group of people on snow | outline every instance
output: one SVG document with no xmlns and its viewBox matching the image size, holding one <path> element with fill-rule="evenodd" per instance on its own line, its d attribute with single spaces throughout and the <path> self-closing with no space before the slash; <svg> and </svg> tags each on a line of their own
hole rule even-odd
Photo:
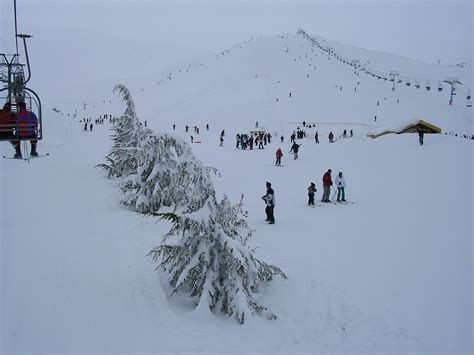
<svg viewBox="0 0 474 355">
<path fill-rule="evenodd" d="M 333 198 L 337 194 L 337 202 L 347 202 L 345 198 L 345 191 L 346 183 L 342 172 L 339 172 L 333 183 L 331 175 L 333 170 L 329 169 L 324 174 L 322 178 L 323 192 L 321 202 L 326 203 L 333 202 L 329 199 L 332 186 L 336 185 L 337 190 L 335 190 Z M 274 224 L 275 222 L 274 210 L 275 206 L 275 192 L 272 187 L 271 183 L 267 181 L 266 184 L 266 193 L 262 197 L 262 199 L 265 203 L 265 209 L 266 217 L 265 221 L 269 224 Z M 315 206 L 314 198 L 317 191 L 316 184 L 312 181 L 307 189 L 308 193 L 308 206 L 312 207 Z M 276 151 L 282 153 L 280 148 Z M 279 165 L 278 160 L 277 161 L 277 165 Z"/>
<path fill-rule="evenodd" d="M 20 101 L 16 103 L 18 112 L 12 112 L 12 106 L 10 102 L 6 102 L 0 112 L 0 138 L 3 140 L 9 140 L 15 150 L 14 158 L 21 159 L 22 156 L 20 144 L 20 140 L 29 140 L 31 145 L 30 155 L 34 157 L 38 156 L 37 149 L 37 142 L 36 138 L 38 137 L 38 119 L 35 113 L 28 110 L 25 101 Z"/>
<path fill-rule="evenodd" d="M 264 149 L 264 145 L 271 143 L 272 134 L 266 133 L 261 132 L 255 137 L 251 134 L 241 133 L 243 134 L 238 133 L 236 136 L 236 148 L 239 148 L 245 151 L 248 147 L 252 151 L 255 145 L 259 149 Z"/>
</svg>

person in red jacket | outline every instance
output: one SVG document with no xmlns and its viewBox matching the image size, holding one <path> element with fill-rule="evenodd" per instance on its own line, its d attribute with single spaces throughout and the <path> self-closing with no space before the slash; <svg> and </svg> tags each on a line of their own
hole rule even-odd
<svg viewBox="0 0 474 355">
<path fill-rule="evenodd" d="M 278 148 L 276 152 L 276 161 L 275 165 L 280 166 L 281 164 L 281 158 L 283 155 L 281 148 Z"/>
<path fill-rule="evenodd" d="M 35 139 L 37 135 L 36 131 L 38 123 L 37 116 L 32 112 L 27 110 L 25 102 L 19 102 L 18 105 L 19 110 L 17 114 L 17 123 L 18 127 L 17 132 L 17 136 L 24 139 L 30 137 L 31 149 L 30 155 L 34 157 L 39 156 L 36 149 L 37 145 L 37 140 Z M 15 141 L 14 143 L 16 152 L 14 156 L 16 158 L 22 158 L 20 147 L 20 141 Z"/>
<path fill-rule="evenodd" d="M 329 143 L 333 143 L 334 142 L 333 138 L 334 140 L 334 136 L 332 132 L 332 130 L 329 134 L 328 139 L 329 137 Z"/>
<path fill-rule="evenodd" d="M 330 191 L 331 187 L 333 184 L 331 177 L 332 170 L 331 169 L 327 169 L 329 170 L 323 175 L 323 193 L 321 202 L 331 202 L 329 199 Z"/>
<path fill-rule="evenodd" d="M 4 108 L 0 110 L 0 138 L 5 139 L 9 139 L 14 138 L 13 129 L 15 125 L 15 119 L 14 115 L 11 111 L 11 104 L 8 102 L 6 102 L 3 107 Z"/>
</svg>

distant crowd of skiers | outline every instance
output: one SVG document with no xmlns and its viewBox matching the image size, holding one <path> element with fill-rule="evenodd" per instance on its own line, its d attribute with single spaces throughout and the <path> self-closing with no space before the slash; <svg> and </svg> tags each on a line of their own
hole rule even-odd
<svg viewBox="0 0 474 355">
<path fill-rule="evenodd" d="M 260 132 L 259 134 L 255 135 L 255 137 L 251 134 L 241 133 L 236 134 L 236 149 L 241 148 L 239 149 L 245 150 L 248 148 L 253 151 L 254 146 L 260 149 L 264 149 L 264 146 L 271 143 L 272 136 L 270 133 L 266 133 Z"/>
<path fill-rule="evenodd" d="M 339 172 L 333 183 L 331 175 L 333 170 L 329 169 L 324 173 L 322 180 L 323 192 L 321 202 L 326 203 L 331 203 L 330 197 L 331 187 L 335 185 L 338 189 L 334 191 L 333 199 L 337 192 L 337 202 L 346 202 L 345 193 L 346 182 L 342 172 Z M 270 224 L 275 224 L 275 219 L 274 210 L 276 203 L 274 190 L 271 183 L 267 181 L 266 184 L 266 193 L 262 196 L 262 200 L 264 200 L 265 204 L 266 221 Z M 317 190 L 315 183 L 313 181 L 307 189 L 308 193 L 308 199 L 307 206 L 315 206 L 314 197 Z"/>
</svg>

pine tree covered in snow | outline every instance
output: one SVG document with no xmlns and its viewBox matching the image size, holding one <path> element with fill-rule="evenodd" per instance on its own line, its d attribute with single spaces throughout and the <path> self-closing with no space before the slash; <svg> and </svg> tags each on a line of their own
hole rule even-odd
<svg viewBox="0 0 474 355">
<path fill-rule="evenodd" d="M 108 171 L 108 176 L 121 178 L 120 188 L 123 195 L 122 203 L 139 212 L 171 220 L 173 225 L 170 231 L 164 236 L 162 244 L 149 252 L 154 260 L 161 263 L 157 267 L 165 272 L 175 292 L 183 292 L 199 299 L 198 307 L 207 306 L 214 312 L 222 312 L 243 323 L 246 314 L 265 314 L 270 320 L 277 317 L 258 301 L 256 296 L 263 286 L 275 276 L 287 277 L 278 267 L 264 263 L 255 258 L 254 251 L 247 245 L 252 233 L 247 224 L 242 208 L 242 199 L 238 205 L 232 205 L 226 196 L 219 203 L 209 174 L 216 169 L 205 167 L 194 156 L 188 145 L 178 137 L 164 134 L 154 134 L 151 130 L 141 127 L 135 112 L 132 98 L 127 88 L 119 84 L 116 88 L 122 96 L 127 107 L 124 114 L 114 126 L 114 145 L 106 158 L 108 163 L 99 165 Z"/>
</svg>

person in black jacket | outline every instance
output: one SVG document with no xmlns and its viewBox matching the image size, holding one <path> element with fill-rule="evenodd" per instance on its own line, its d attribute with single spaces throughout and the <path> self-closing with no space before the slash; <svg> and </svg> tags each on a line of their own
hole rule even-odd
<svg viewBox="0 0 474 355">
<path fill-rule="evenodd" d="M 315 193 L 317 190 L 314 183 L 312 181 L 310 185 L 308 188 L 308 204 L 309 206 L 313 206 L 315 205 L 314 201 L 314 197 Z"/>
<path fill-rule="evenodd" d="M 294 142 L 289 153 L 294 153 L 294 159 L 297 160 L 298 158 L 298 152 L 300 145 L 299 145 L 295 142 Z"/>
<path fill-rule="evenodd" d="M 261 198 L 265 201 L 266 205 L 265 211 L 267 217 L 265 221 L 267 221 L 269 225 L 270 224 L 274 224 L 275 222 L 274 214 L 275 198 L 275 194 L 270 182 L 266 182 L 266 186 L 267 190 L 265 195 Z"/>
</svg>

